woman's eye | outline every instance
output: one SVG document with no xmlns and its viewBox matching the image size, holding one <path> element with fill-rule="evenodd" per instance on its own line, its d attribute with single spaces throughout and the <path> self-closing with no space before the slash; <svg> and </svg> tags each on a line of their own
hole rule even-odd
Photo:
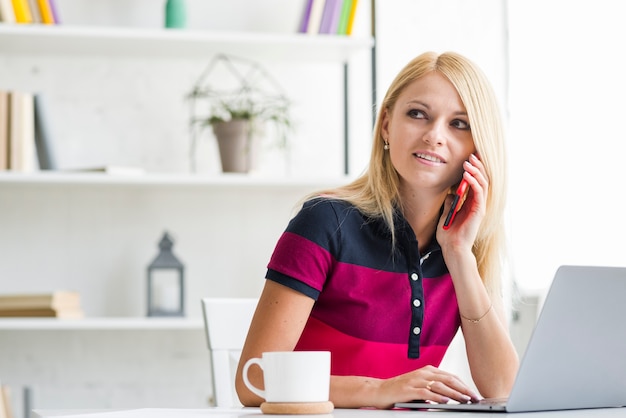
<svg viewBox="0 0 626 418">
<path fill-rule="evenodd" d="M 426 118 L 426 114 L 420 110 L 416 109 L 411 109 L 410 111 L 409 109 L 408 115 L 413 118 L 419 119 L 423 119 Z"/>
<path fill-rule="evenodd" d="M 465 130 L 470 130 L 470 124 L 462 120 L 456 119 L 452 121 L 451 125 L 458 129 Z"/>
</svg>

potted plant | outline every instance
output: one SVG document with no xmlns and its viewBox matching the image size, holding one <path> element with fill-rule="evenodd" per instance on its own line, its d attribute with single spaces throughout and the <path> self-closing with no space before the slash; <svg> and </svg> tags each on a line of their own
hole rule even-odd
<svg viewBox="0 0 626 418">
<path fill-rule="evenodd" d="M 218 144 L 223 172 L 233 172 L 246 173 L 254 168 L 262 134 L 266 132 L 266 124 L 271 123 L 279 146 L 285 147 L 288 133 L 291 128 L 290 109 L 290 101 L 275 80 L 256 62 L 224 55 L 217 55 L 205 70 L 189 95 L 192 103 L 191 131 L 192 135 L 192 171 L 195 171 L 195 151 L 197 139 L 204 128 L 211 127 Z M 220 65 L 226 72 L 216 83 L 216 74 Z M 231 77 L 231 86 L 224 78 Z"/>
</svg>

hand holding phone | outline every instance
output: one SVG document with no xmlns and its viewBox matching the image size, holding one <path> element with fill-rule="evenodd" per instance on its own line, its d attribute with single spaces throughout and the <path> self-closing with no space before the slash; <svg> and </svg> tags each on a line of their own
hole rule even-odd
<svg viewBox="0 0 626 418">
<path fill-rule="evenodd" d="M 448 230 L 453 221 L 457 212 L 460 209 L 463 197 L 467 190 L 468 186 L 468 182 L 463 178 L 460 183 L 454 195 L 454 198 L 448 214 L 444 222 L 443 229 Z"/>
</svg>

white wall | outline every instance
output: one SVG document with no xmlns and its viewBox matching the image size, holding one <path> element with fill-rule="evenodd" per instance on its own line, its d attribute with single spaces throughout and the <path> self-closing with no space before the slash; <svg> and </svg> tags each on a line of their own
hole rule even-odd
<svg viewBox="0 0 626 418">
<path fill-rule="evenodd" d="M 506 87 L 506 54 L 507 44 L 504 2 L 497 0 L 476 1 L 450 0 L 441 1 L 433 0 L 386 0 L 377 2 L 378 88 L 380 101 L 387 87 L 400 69 L 411 59 L 423 52 L 430 51 L 440 52 L 453 51 L 463 54 L 479 65 L 491 81 L 504 106 Z"/>
<path fill-rule="evenodd" d="M 626 64 L 623 58 L 623 41 L 626 37 L 626 28 L 622 22 L 626 7 L 623 2 L 601 0 L 591 3 L 579 0 L 510 1 L 510 111 L 511 183 L 510 203 L 512 240 L 516 277 L 521 286 L 531 289 L 544 289 L 549 285 L 558 266 L 562 264 L 626 265 L 622 243 L 626 230 L 626 219 L 623 215 L 623 156 L 626 149 L 626 134 L 621 126 L 624 115 L 623 99 L 626 95 Z"/>
</svg>

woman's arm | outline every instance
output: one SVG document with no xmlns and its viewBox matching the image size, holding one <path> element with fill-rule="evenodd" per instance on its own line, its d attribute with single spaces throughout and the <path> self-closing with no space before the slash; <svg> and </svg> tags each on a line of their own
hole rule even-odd
<svg viewBox="0 0 626 418">
<path fill-rule="evenodd" d="M 258 406 L 263 400 L 248 390 L 243 382 L 242 373 L 243 366 L 248 359 L 261 356 L 263 352 L 276 351 L 292 351 L 296 345 L 307 321 L 314 303 L 314 300 L 294 290 L 267 279 L 259 300 L 242 352 L 237 371 L 235 384 L 238 396 L 244 406 Z M 256 387 L 263 387 L 261 370 L 257 367 L 253 367 L 248 371 L 250 380 Z"/>
<path fill-rule="evenodd" d="M 488 294 L 480 278 L 473 254 L 450 256 L 451 262 L 447 264 L 454 282 L 461 315 L 461 324 L 466 346 L 468 360 L 473 380 L 481 394 L 485 397 L 506 397 L 510 393 L 518 368 L 518 356 L 509 336 L 502 300 L 498 298 L 491 299 Z"/>
<path fill-rule="evenodd" d="M 446 402 L 451 399 L 466 402 L 475 397 L 470 388 L 453 375 L 433 367 L 429 366 L 406 374 L 389 379 L 378 379 L 360 376 L 331 376 L 330 399 L 337 408 L 353 408 L 366 407 L 389 408 L 396 402 L 410 401 L 416 399 L 426 399 L 438 402 Z M 258 406 L 263 400 L 249 391 L 243 382 L 242 375 L 242 367 L 249 358 L 260 357 L 264 351 L 292 351 L 296 345 L 307 321 L 314 303 L 311 298 L 273 281 L 267 280 L 249 330 L 239 363 L 236 378 L 236 389 L 240 400 L 244 406 Z M 262 373 L 259 368 L 254 367 L 249 370 L 249 378 L 256 385 L 262 388 Z M 446 385 L 446 390 L 438 392 L 427 388 L 433 380 Z"/>
<path fill-rule="evenodd" d="M 467 199 L 457 218 L 457 222 L 447 231 L 442 230 L 443 218 L 440 222 L 437 237 L 442 249 L 445 261 L 452 278 L 462 319 L 461 324 L 466 345 L 466 349 L 473 380 L 481 394 L 486 397 L 507 397 L 513 384 L 518 368 L 518 356 L 509 336 L 501 298 L 494 295 L 492 299 L 487 292 L 479 273 L 476 259 L 472 251 L 479 227 L 485 214 L 485 208 L 489 185 L 483 164 L 476 156 L 472 155 L 468 162 L 464 162 L 464 177 L 470 185 L 470 191 Z M 451 203 L 447 202 L 446 211 Z"/>
</svg>

